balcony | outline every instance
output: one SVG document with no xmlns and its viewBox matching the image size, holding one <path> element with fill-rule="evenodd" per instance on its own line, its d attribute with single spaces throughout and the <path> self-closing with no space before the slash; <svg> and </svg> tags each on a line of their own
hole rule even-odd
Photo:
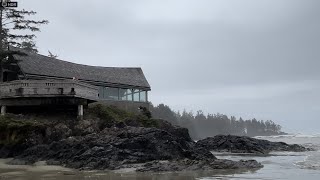
<svg viewBox="0 0 320 180">
<path fill-rule="evenodd" d="M 38 98 L 71 97 L 75 97 L 95 101 L 97 101 L 99 97 L 98 96 L 99 92 L 97 87 L 84 83 L 73 80 L 17 80 L 15 81 L 0 83 L 0 99 L 26 98 Z"/>
</svg>

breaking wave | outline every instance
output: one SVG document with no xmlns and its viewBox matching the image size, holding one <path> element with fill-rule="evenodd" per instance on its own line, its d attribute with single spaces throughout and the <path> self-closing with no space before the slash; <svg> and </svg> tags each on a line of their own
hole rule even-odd
<svg viewBox="0 0 320 180">
<path fill-rule="evenodd" d="M 303 161 L 296 162 L 295 164 L 300 167 L 303 168 L 307 169 L 320 170 L 320 151 L 315 151 L 313 152 L 309 152 L 311 153 L 307 156 L 306 157 Z"/>
<path fill-rule="evenodd" d="M 265 139 L 274 139 L 287 138 L 291 139 L 289 138 L 320 138 L 320 134 L 316 133 L 318 134 L 315 134 L 309 135 L 303 134 L 297 133 L 299 134 L 293 134 L 283 135 L 267 136 L 257 136 L 254 138 Z"/>
<path fill-rule="evenodd" d="M 272 141 L 278 141 L 285 142 L 289 144 L 300 144 L 308 148 L 310 148 L 314 150 L 314 151 L 305 152 L 301 152 L 300 156 L 301 155 L 305 156 L 304 160 L 296 162 L 294 164 L 303 169 L 307 169 L 320 170 L 320 134 L 314 134 L 310 135 L 298 133 L 298 134 L 283 135 L 273 136 L 264 136 L 266 137 L 260 136 L 256 137 L 256 138 L 269 140 Z M 286 154 L 286 151 L 282 153 Z M 290 155 L 291 153 L 287 154 Z"/>
</svg>

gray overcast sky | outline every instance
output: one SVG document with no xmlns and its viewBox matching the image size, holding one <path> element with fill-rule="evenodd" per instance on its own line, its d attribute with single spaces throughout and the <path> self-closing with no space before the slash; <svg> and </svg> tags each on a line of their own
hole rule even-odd
<svg viewBox="0 0 320 180">
<path fill-rule="evenodd" d="M 214 113 L 218 112 L 248 118 L 271 119 L 280 124 L 288 131 L 315 133 L 320 131 L 320 0 L 314 0 L 92 0 L 88 1 L 64 0 L 45 1 L 41 0 L 18 0 L 20 8 L 31 9 L 37 11 L 39 17 L 48 19 L 51 24 L 42 28 L 42 32 L 38 34 L 37 44 L 41 54 L 48 54 L 47 49 L 59 55 L 61 59 L 88 65 L 142 67 L 147 78 L 152 87 L 149 99 L 155 104 L 164 103 L 178 110 L 186 109 L 195 111 L 201 109 L 205 112 Z"/>
</svg>

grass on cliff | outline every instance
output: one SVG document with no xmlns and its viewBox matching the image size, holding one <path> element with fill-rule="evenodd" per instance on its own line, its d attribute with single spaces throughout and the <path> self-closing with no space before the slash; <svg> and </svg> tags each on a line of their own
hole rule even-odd
<svg viewBox="0 0 320 180">
<path fill-rule="evenodd" d="M 99 104 L 89 107 L 87 114 L 88 112 L 88 116 L 92 117 L 97 117 L 100 119 L 102 127 L 106 127 L 114 125 L 115 123 L 119 123 L 121 122 L 125 123 L 129 121 L 134 121 L 144 127 L 157 127 L 158 125 L 158 121 L 154 119 L 153 119 L 148 115 L 148 111 L 142 111 L 139 113 L 134 113 L 120 109 L 114 106 L 108 106 Z"/>
<path fill-rule="evenodd" d="M 0 116 L 0 145 L 12 145 L 20 143 L 33 133 L 38 134 L 45 134 L 45 129 L 53 124 L 64 122 L 66 125 L 70 125 L 70 122 L 77 123 L 78 121 L 74 115 L 74 119 L 70 121 L 70 119 L 66 118 L 61 118 L 58 113 L 56 117 L 52 115 L 43 116 L 39 119 L 38 115 L 18 115 L 8 114 L 5 116 Z M 144 110 L 138 113 L 134 113 L 123 110 L 113 106 L 109 106 L 98 104 L 88 108 L 85 113 L 85 119 L 96 119 L 99 126 L 101 130 L 107 127 L 111 127 L 115 125 L 123 123 L 127 125 L 129 124 L 141 127 L 159 127 L 159 121 L 150 117 L 147 110 Z"/>
<path fill-rule="evenodd" d="M 28 133 L 36 131 L 40 131 L 44 129 L 45 127 L 45 123 L 29 119 L 29 120 L 23 119 L 25 120 L 21 120 L 17 118 L 12 115 L 7 115 L 5 116 L 0 116 L 0 145 L 5 145 L 21 143 L 24 140 Z"/>
</svg>

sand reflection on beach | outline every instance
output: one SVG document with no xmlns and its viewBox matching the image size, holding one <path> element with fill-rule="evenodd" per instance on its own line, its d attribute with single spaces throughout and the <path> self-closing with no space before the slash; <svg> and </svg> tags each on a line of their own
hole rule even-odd
<svg viewBox="0 0 320 180">
<path fill-rule="evenodd" d="M 124 169 L 113 171 L 80 171 L 66 168 L 59 166 L 49 166 L 45 165 L 45 162 L 39 162 L 32 166 L 26 165 L 8 165 L 5 163 L 11 160 L 9 159 L 0 159 L 0 179 L 13 180 L 41 180 L 45 179 L 52 180 L 88 180 L 86 179 L 95 180 L 106 180 L 110 179 L 115 180 L 121 180 L 125 179 L 134 180 L 152 180 L 156 179 L 163 180 L 168 180 L 172 179 L 181 180 L 190 180 L 203 177 L 218 177 L 242 173 L 254 173 L 254 171 L 240 170 L 222 170 L 210 171 L 182 172 L 176 172 L 154 173 L 139 173 L 134 171 L 134 169 Z"/>
</svg>

